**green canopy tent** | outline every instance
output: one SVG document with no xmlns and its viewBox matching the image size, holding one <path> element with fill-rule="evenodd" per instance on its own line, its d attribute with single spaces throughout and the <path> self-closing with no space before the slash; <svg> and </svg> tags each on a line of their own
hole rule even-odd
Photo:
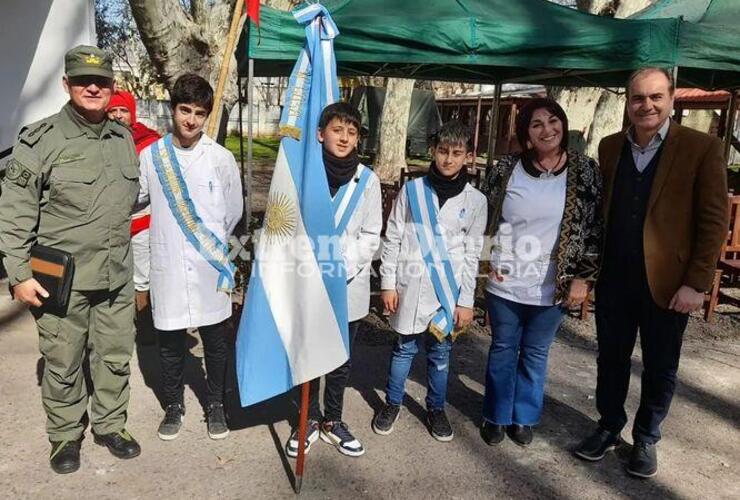
<svg viewBox="0 0 740 500">
<path fill-rule="evenodd" d="M 707 88 L 740 86 L 737 36 L 731 29 L 719 28 L 737 22 L 740 0 L 666 0 L 631 19 L 615 19 L 590 15 L 543 0 L 323 0 L 341 32 L 335 43 L 338 73 L 343 76 L 374 75 L 436 80 L 495 83 L 499 93 L 502 82 L 534 82 L 555 85 L 621 87 L 630 71 L 642 66 L 679 67 L 679 82 Z M 240 76 L 287 76 L 306 40 L 304 28 L 296 23 L 291 13 L 262 7 L 260 29 L 245 29 L 236 53 Z M 699 5 L 697 14 L 679 19 L 674 8 L 668 9 L 668 5 Z M 721 42 L 712 36 L 723 33 Z M 491 130 L 496 128 L 496 115 Z M 701 3 L 706 7 L 701 15 Z"/>
<path fill-rule="evenodd" d="M 631 19 L 642 19 L 681 18 L 677 41 L 677 57 L 678 77 L 680 86 L 697 87 L 708 89 L 735 89 L 740 87 L 740 0 L 659 0 L 654 4 L 637 14 Z"/>
<path fill-rule="evenodd" d="M 587 14 L 543 0 L 323 0 L 322 4 L 329 10 L 340 32 L 334 44 L 338 73 L 343 76 L 377 75 L 419 79 L 497 83 L 493 107 L 497 110 L 502 82 L 525 81 L 543 81 L 556 77 L 569 84 L 585 86 L 602 85 L 603 81 L 596 82 L 590 77 L 616 69 L 626 72 L 643 65 L 674 66 L 676 57 L 675 45 L 678 29 L 678 19 L 617 20 Z M 305 29 L 294 20 L 293 14 L 262 6 L 259 30 L 247 23 L 236 53 L 240 76 L 248 76 L 247 103 L 253 103 L 252 76 L 285 76 L 289 74 L 305 42 Z M 251 194 L 252 110 L 251 104 L 248 108 L 248 142 L 245 187 Z M 495 134 L 490 134 L 488 150 L 494 150 Z M 613 79 L 605 84 L 618 86 L 625 76 L 620 75 L 618 81 Z M 491 130 L 497 130 L 498 116 L 494 112 Z M 241 129 L 241 98 L 239 106 Z"/>
<path fill-rule="evenodd" d="M 436 80 L 495 83 L 519 81 L 543 81 L 554 77 L 572 85 L 594 85 L 587 76 L 617 69 L 627 71 L 643 65 L 674 66 L 676 58 L 675 45 L 679 21 L 675 19 L 651 19 L 619 20 L 587 14 L 543 0 L 326 0 L 322 3 L 327 7 L 340 31 L 335 46 L 339 74 L 345 76 L 374 75 Z M 304 27 L 298 25 L 290 13 L 264 7 L 261 12 L 260 29 L 250 29 L 248 45 L 244 38 L 237 52 L 240 74 L 246 75 L 249 58 L 253 59 L 255 76 L 281 76 L 289 74 L 305 39 Z M 623 81 L 619 81 L 607 82 L 617 86 Z"/>
<path fill-rule="evenodd" d="M 722 125 L 725 145 L 725 157 L 729 158 L 731 146 L 734 140 L 733 134 L 740 83 L 740 0 L 660 0 L 632 17 L 638 19 L 680 18 L 677 53 L 678 84 L 682 86 L 733 90 L 725 121 Z"/>
</svg>

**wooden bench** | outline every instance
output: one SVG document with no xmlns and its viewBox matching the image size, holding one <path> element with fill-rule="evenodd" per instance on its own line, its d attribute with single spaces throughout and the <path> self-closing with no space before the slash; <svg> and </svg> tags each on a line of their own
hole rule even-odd
<svg viewBox="0 0 740 500">
<path fill-rule="evenodd" d="M 716 307 L 720 302 L 729 303 L 740 308 L 740 300 L 722 292 L 721 288 L 737 287 L 740 282 L 740 195 L 731 195 L 728 199 L 728 206 L 730 217 L 728 237 L 721 250 L 711 289 L 705 298 L 705 312 L 704 316 L 706 321 L 711 321 Z"/>
</svg>

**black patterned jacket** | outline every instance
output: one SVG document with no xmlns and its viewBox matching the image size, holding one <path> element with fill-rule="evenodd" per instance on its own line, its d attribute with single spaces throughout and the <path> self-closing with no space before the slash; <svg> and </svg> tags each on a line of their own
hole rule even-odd
<svg viewBox="0 0 740 500">
<path fill-rule="evenodd" d="M 566 299 L 571 281 L 576 278 L 594 282 L 598 276 L 602 238 L 602 179 L 597 162 L 588 156 L 569 150 L 567 160 L 568 164 L 565 207 L 561 224 L 557 254 L 557 271 L 555 297 L 556 303 Z M 494 236 L 499 228 L 503 204 L 509 180 L 514 168 L 520 159 L 520 154 L 512 154 L 501 159 L 488 173 L 481 187 L 481 191 L 487 196 L 489 205 L 489 235 Z"/>
</svg>

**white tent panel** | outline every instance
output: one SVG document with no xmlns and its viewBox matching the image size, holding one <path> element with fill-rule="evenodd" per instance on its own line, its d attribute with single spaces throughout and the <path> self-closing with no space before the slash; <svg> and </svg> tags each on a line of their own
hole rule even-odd
<svg viewBox="0 0 740 500">
<path fill-rule="evenodd" d="M 94 21 L 94 0 L 2 0 L 2 12 L 0 16 L 0 113 L 0 157 L 0 169 L 7 158 L 8 149 L 12 147 L 18 132 L 23 125 L 40 119 L 54 113 L 66 102 L 67 98 L 62 86 L 63 58 L 66 51 L 78 44 L 96 44 Z"/>
</svg>

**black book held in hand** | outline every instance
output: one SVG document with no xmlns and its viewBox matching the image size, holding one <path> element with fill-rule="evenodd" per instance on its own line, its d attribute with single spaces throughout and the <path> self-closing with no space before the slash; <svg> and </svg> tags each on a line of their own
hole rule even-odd
<svg viewBox="0 0 740 500">
<path fill-rule="evenodd" d="M 33 276 L 49 294 L 48 298 L 42 299 L 44 309 L 59 311 L 66 311 L 67 306 L 70 295 L 74 270 L 74 258 L 70 253 L 41 245 L 36 245 L 31 248 L 30 255 L 30 262 Z"/>
</svg>

